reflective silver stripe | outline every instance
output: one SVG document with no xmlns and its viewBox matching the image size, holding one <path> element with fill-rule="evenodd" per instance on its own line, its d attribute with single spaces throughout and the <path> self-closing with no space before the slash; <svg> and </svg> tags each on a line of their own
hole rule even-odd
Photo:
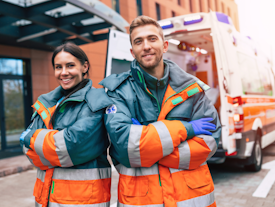
<svg viewBox="0 0 275 207">
<path fill-rule="evenodd" d="M 68 180 L 96 180 L 100 179 L 111 178 L 111 169 L 110 167 L 108 168 L 102 168 L 84 169 L 71 169 L 55 168 L 53 175 L 53 179 Z"/>
<path fill-rule="evenodd" d="M 216 151 L 217 149 L 217 145 L 215 140 L 212 136 L 206 135 L 198 135 L 200 136 L 196 136 L 202 138 L 205 142 L 211 151 L 208 156 L 206 160 L 206 161 L 212 157 Z"/>
<path fill-rule="evenodd" d="M 42 204 L 40 204 L 35 201 L 35 207 L 42 207 Z"/>
<path fill-rule="evenodd" d="M 140 167 L 141 165 L 140 155 L 140 151 L 139 146 L 140 148 L 140 142 L 139 142 L 141 137 L 143 126 L 139 125 L 131 125 L 128 142 L 128 154 L 129 160 L 131 167 Z"/>
<path fill-rule="evenodd" d="M 37 170 L 37 178 L 41 180 L 43 182 L 44 182 L 46 171 L 45 171 L 38 169 Z"/>
<path fill-rule="evenodd" d="M 73 166 L 72 160 L 71 159 L 67 150 L 67 147 L 65 141 L 64 134 L 64 130 L 62 130 L 53 135 L 54 141 L 55 139 L 56 152 L 58 156 L 61 166 L 62 167 L 69 167 Z"/>
<path fill-rule="evenodd" d="M 174 173 L 185 170 L 186 169 L 181 169 L 169 168 L 169 170 L 171 174 Z"/>
<path fill-rule="evenodd" d="M 205 207 L 210 205 L 214 203 L 215 202 L 214 191 L 209 194 L 201 196 L 187 200 L 183 201 L 177 202 L 177 207 Z"/>
<path fill-rule="evenodd" d="M 108 207 L 110 206 L 110 202 L 103 203 L 93 204 L 81 204 L 83 205 L 79 204 L 62 204 L 50 202 L 49 201 L 49 205 L 47 206 L 52 207 Z"/>
<path fill-rule="evenodd" d="M 43 151 L 43 145 L 46 134 L 54 130 L 45 129 L 43 130 L 41 130 L 37 136 L 34 144 L 35 151 L 39 157 L 43 165 L 51 167 L 53 167 L 50 163 L 45 157 Z"/>
<path fill-rule="evenodd" d="M 123 204 L 118 202 L 118 203 L 117 207 L 164 207 L 164 204 L 158 204 L 144 205 L 131 205 Z"/>
<path fill-rule="evenodd" d="M 147 168 L 147 167 L 132 168 L 128 168 L 122 165 L 123 164 L 119 164 L 115 166 L 117 170 L 120 174 L 131 176 L 139 176 L 152 175 L 159 174 L 158 165 L 159 164 L 155 164 L 152 166 Z"/>
<path fill-rule="evenodd" d="M 27 156 L 27 151 L 28 153 L 29 149 L 23 145 L 23 152 L 27 157 L 30 162 L 34 165 L 32 160 Z"/>
<path fill-rule="evenodd" d="M 208 163 L 205 162 L 200 165 L 201 166 L 206 165 Z"/>
<path fill-rule="evenodd" d="M 163 157 L 164 157 L 172 153 L 174 148 L 173 143 L 173 142 L 172 138 L 168 129 L 164 123 L 160 121 L 152 123 L 151 123 L 156 129 L 159 135 L 161 141 L 163 152 Z"/>
<path fill-rule="evenodd" d="M 179 169 L 189 169 L 190 161 L 190 155 L 191 157 L 189 145 L 187 141 L 182 142 L 178 147 L 179 153 Z"/>
<path fill-rule="evenodd" d="M 181 171 L 187 170 L 189 169 L 179 169 L 169 168 L 169 170 L 171 174 L 174 173 Z M 205 165 L 208 163 L 205 162 L 200 165 L 201 166 Z"/>
</svg>

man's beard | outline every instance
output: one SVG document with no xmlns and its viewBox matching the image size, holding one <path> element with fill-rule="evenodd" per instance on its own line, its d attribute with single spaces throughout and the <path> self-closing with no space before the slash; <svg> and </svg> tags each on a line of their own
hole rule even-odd
<svg viewBox="0 0 275 207">
<path fill-rule="evenodd" d="M 139 64 L 140 65 L 142 69 L 148 70 L 152 70 L 153 69 L 157 66 L 158 66 L 160 62 L 162 59 L 162 54 L 158 59 L 157 57 L 154 64 L 150 66 L 144 66 L 146 65 L 142 64 L 142 61 L 141 61 L 137 59 L 136 59 Z"/>
</svg>

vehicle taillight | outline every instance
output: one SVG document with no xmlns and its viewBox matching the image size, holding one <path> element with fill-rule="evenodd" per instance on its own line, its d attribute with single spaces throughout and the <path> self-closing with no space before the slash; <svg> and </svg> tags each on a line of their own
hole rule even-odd
<svg viewBox="0 0 275 207">
<path fill-rule="evenodd" d="M 233 156 L 237 155 L 237 151 L 234 152 L 230 154 L 227 153 L 229 152 L 225 152 L 225 155 L 228 156 Z"/>
<path fill-rule="evenodd" d="M 242 106 L 242 99 L 240 96 L 238 97 L 233 98 L 233 107 L 234 113 L 233 117 L 234 123 L 235 132 L 238 133 L 238 132 L 242 132 L 242 131 L 244 127 L 244 118 Z"/>
</svg>

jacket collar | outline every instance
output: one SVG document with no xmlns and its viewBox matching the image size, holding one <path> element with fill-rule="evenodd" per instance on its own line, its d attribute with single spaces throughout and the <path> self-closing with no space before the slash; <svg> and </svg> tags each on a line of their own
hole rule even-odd
<svg viewBox="0 0 275 207">
<path fill-rule="evenodd" d="M 169 73 L 169 78 L 167 78 L 171 87 L 175 92 L 179 92 L 185 88 L 189 85 L 199 80 L 195 77 L 187 73 L 182 69 L 175 63 L 169 60 L 165 59 L 164 58 L 164 62 L 167 72 L 168 70 L 167 76 Z M 138 84 L 141 87 L 145 89 L 146 87 L 144 75 L 141 68 L 136 60 L 133 60 L 131 64 L 131 72 L 134 79 Z M 166 77 L 166 72 L 165 75 Z"/>
<path fill-rule="evenodd" d="M 165 88 L 168 82 L 169 74 L 169 69 L 166 67 L 165 66 L 164 72 L 164 76 L 159 80 L 155 77 L 146 72 L 141 68 L 140 68 L 143 74 L 146 84 L 146 86 L 147 86 L 149 90 L 156 90 L 157 84 L 159 84 L 158 87 L 162 89 Z"/>
<path fill-rule="evenodd" d="M 62 90 L 61 86 L 58 86 L 57 88 L 50 92 L 46 94 L 44 94 L 38 97 L 38 100 L 44 104 L 46 108 L 52 107 L 56 104 L 59 99 L 62 98 L 63 95 L 61 91 Z M 92 82 L 93 81 L 89 80 L 85 87 L 72 94 L 66 101 L 75 101 L 82 102 L 85 98 L 85 96 L 88 91 L 92 86 Z"/>
</svg>

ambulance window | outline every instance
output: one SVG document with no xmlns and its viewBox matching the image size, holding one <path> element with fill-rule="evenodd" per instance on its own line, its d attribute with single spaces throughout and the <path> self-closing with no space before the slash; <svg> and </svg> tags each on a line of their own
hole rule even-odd
<svg viewBox="0 0 275 207">
<path fill-rule="evenodd" d="M 130 68 L 131 62 L 126 60 L 123 60 L 115 59 L 113 57 L 112 61 L 111 70 L 111 74 L 117 74 L 128 71 L 129 69 L 130 71 Z"/>
<path fill-rule="evenodd" d="M 269 69 L 267 67 L 263 67 L 259 70 L 261 71 L 260 75 L 263 89 L 264 94 L 267 95 L 272 96 L 273 94 L 272 89 L 271 78 L 270 80 L 271 75 Z"/>
<path fill-rule="evenodd" d="M 255 59 L 242 53 L 238 53 L 238 58 L 240 75 L 242 83 L 243 91 L 244 94 L 264 94 L 263 87 L 260 74 L 259 73 L 257 66 L 257 63 Z"/>
</svg>

